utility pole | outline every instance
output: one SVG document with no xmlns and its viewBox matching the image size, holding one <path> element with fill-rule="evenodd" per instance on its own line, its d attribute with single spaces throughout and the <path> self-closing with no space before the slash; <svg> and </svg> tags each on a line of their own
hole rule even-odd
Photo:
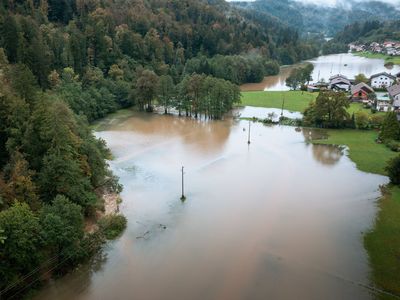
<svg viewBox="0 0 400 300">
<path fill-rule="evenodd" d="M 250 146 L 251 142 L 250 140 L 251 136 L 251 121 L 249 121 L 249 125 L 248 136 L 248 143 Z"/>
<path fill-rule="evenodd" d="M 185 201 L 186 199 L 185 195 L 184 194 L 184 167 L 182 166 L 181 172 L 182 176 L 181 174 L 182 178 L 182 195 L 180 199 L 182 200 L 180 201 Z"/>
<path fill-rule="evenodd" d="M 281 116 L 283 116 L 283 112 L 285 103 L 285 92 L 283 92 L 282 107 L 281 112 Z"/>
</svg>

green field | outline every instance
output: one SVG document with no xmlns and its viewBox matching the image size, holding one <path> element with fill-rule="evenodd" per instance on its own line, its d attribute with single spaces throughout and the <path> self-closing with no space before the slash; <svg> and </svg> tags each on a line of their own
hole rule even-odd
<svg viewBox="0 0 400 300">
<path fill-rule="evenodd" d="M 267 91 L 259 91 L 255 92 L 242 92 L 242 96 L 241 100 L 243 106 L 253 106 L 257 107 L 278 108 L 282 108 L 283 99 L 285 99 L 284 109 L 291 111 L 303 112 L 310 102 L 316 99 L 319 93 L 313 93 L 298 91 L 287 91 L 283 92 Z"/>
<path fill-rule="evenodd" d="M 400 187 L 388 187 L 384 192 L 384 196 L 380 199 L 379 206 L 380 210 L 376 219 L 374 229 L 365 235 L 364 239 L 364 243 L 369 255 L 370 263 L 372 267 L 372 279 L 376 286 L 396 295 L 400 295 Z M 387 299 L 394 299 L 388 296 Z"/>
<path fill-rule="evenodd" d="M 393 294 L 400 296 L 400 187 L 388 186 L 385 190 L 384 196 L 379 200 L 379 212 L 377 216 L 374 228 L 364 236 L 364 243 L 369 255 L 370 264 L 372 268 L 371 279 L 378 288 Z M 345 145 L 349 147 L 349 156 L 356 164 L 358 168 L 363 171 L 377 174 L 386 175 L 385 168 L 388 160 L 398 154 L 391 151 L 383 145 L 375 143 L 377 132 L 373 131 L 349 130 L 328 130 L 329 139 L 313 141 L 318 144 L 324 144 Z M 393 299 L 383 295 L 379 299 Z"/>
<path fill-rule="evenodd" d="M 241 105 L 244 106 L 265 107 L 268 108 L 282 108 L 283 98 L 285 98 L 285 102 L 284 109 L 291 111 L 303 112 L 308 106 L 310 102 L 315 100 L 319 93 L 313 93 L 298 91 L 286 91 L 282 92 L 268 91 L 259 91 L 255 92 L 251 92 L 242 92 Z M 351 103 L 348 111 L 350 114 L 354 113 L 358 111 L 364 111 L 371 114 L 371 110 L 363 107 L 361 103 Z M 382 112 L 378 112 L 378 114 L 385 114 Z"/>
<path fill-rule="evenodd" d="M 385 175 L 384 169 L 388 160 L 396 155 L 396 153 L 392 151 L 384 145 L 375 143 L 375 140 L 379 134 L 375 131 L 371 130 L 360 130 L 341 129 L 337 130 L 328 130 L 327 132 L 329 136 L 327 139 L 314 141 L 313 143 L 322 144 L 345 145 L 349 147 L 349 156 L 351 160 L 355 162 L 357 166 L 361 171 Z"/>
<path fill-rule="evenodd" d="M 384 59 L 386 64 L 387 63 L 391 62 L 394 64 L 400 64 L 400 57 L 398 56 L 396 56 L 394 57 L 383 54 L 367 52 L 359 52 L 353 54 L 357 56 L 364 57 L 374 59 Z"/>
<path fill-rule="evenodd" d="M 363 111 L 371 115 L 372 115 L 372 112 L 370 108 L 365 108 L 364 109 L 363 104 L 359 103 L 351 103 L 350 106 L 347 111 L 348 111 L 350 115 L 359 111 Z M 386 113 L 384 112 L 376 112 L 376 114 L 380 115 L 384 115 Z"/>
</svg>

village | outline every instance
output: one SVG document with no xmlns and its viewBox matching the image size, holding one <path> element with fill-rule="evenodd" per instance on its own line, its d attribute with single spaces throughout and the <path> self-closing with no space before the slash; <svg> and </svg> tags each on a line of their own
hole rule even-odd
<svg viewBox="0 0 400 300">
<path fill-rule="evenodd" d="M 400 56 L 400 42 L 394 41 L 386 41 L 382 43 L 374 42 L 373 42 L 369 44 L 353 43 L 351 43 L 348 45 L 351 52 L 368 52 L 376 54 L 383 54 L 391 56 Z"/>
<path fill-rule="evenodd" d="M 367 80 L 359 82 L 355 79 L 350 79 L 344 75 L 338 74 L 330 77 L 328 82 L 321 81 L 316 83 L 310 84 L 307 88 L 309 92 L 318 92 L 322 90 L 327 90 L 340 91 L 348 93 L 349 99 L 353 102 L 358 102 L 363 104 L 365 108 L 370 108 L 376 111 L 384 112 L 393 111 L 397 112 L 398 118 L 400 121 L 400 73 L 393 75 L 386 72 L 382 72 L 373 75 Z M 359 76 L 363 76 L 361 73 Z"/>
</svg>

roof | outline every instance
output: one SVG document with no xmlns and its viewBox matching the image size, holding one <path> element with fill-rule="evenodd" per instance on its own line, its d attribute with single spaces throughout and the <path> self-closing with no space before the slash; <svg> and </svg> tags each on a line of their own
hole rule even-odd
<svg viewBox="0 0 400 300">
<path fill-rule="evenodd" d="M 400 100 L 396 100 L 394 101 L 392 106 L 395 107 L 400 107 Z"/>
<path fill-rule="evenodd" d="M 331 85 L 342 84 L 350 85 L 351 84 L 349 80 L 346 78 L 341 77 L 337 77 L 337 78 L 332 79 L 330 83 Z"/>
<path fill-rule="evenodd" d="M 400 94 L 400 84 L 397 84 L 387 88 L 387 90 L 389 94 L 391 97 L 395 97 L 395 96 Z"/>
<path fill-rule="evenodd" d="M 353 94 L 357 93 L 362 90 L 368 93 L 371 93 L 375 91 L 368 85 L 363 82 L 360 83 L 356 85 L 351 87 L 351 93 Z"/>
<path fill-rule="evenodd" d="M 330 80 L 334 80 L 332 79 L 339 78 L 348 79 L 346 76 L 338 74 L 332 76 L 328 79 Z"/>
<path fill-rule="evenodd" d="M 386 72 L 382 72 L 380 73 L 379 73 L 371 75 L 370 79 L 371 77 L 371 79 L 377 77 L 382 76 L 386 76 L 394 80 L 396 80 L 396 77 Z"/>
</svg>

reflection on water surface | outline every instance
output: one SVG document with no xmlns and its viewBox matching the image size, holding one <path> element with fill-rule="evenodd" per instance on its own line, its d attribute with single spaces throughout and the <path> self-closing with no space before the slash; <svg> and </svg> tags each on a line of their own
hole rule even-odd
<svg viewBox="0 0 400 300">
<path fill-rule="evenodd" d="M 252 145 L 247 145 L 247 122 L 230 119 L 223 121 L 202 122 L 191 119 L 168 116 L 142 114 L 134 112 L 132 117 L 113 120 L 107 128 L 96 134 L 107 141 L 115 157 L 110 165 L 124 186 L 122 210 L 129 220 L 128 228 L 120 239 L 109 244 L 104 250 L 107 260 L 101 259 L 95 270 L 86 265 L 64 278 L 50 284 L 35 298 L 40 299 L 299 299 L 373 299 L 370 291 L 362 285 L 369 285 L 369 270 L 366 252 L 363 248 L 361 233 L 369 229 L 376 213 L 375 200 L 379 195 L 378 186 L 388 181 L 385 177 L 359 172 L 355 166 L 338 148 L 312 145 L 306 141 L 314 132 L 307 129 L 298 131 L 293 127 L 276 126 L 266 127 L 258 123 L 253 123 L 251 135 Z M 186 171 L 187 202 L 180 202 L 180 168 L 184 164 Z"/>
</svg>

